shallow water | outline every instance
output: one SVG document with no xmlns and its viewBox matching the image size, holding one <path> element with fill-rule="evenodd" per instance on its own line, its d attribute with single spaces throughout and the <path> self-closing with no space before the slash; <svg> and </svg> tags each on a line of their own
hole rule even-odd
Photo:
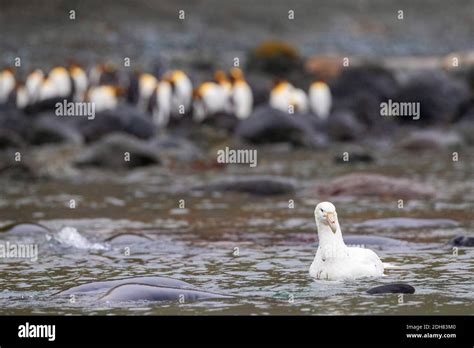
<svg viewBox="0 0 474 348">
<path fill-rule="evenodd" d="M 0 269 L 0 314 L 12 314 L 320 314 L 471 314 L 474 297 L 473 267 L 473 248 L 459 248 L 457 257 L 446 241 L 459 234 L 472 234 L 474 193 L 472 149 L 464 149 L 458 163 L 453 163 L 449 151 L 416 155 L 379 148 L 375 164 L 335 165 L 332 156 L 349 148 L 341 147 L 317 153 L 306 150 L 294 151 L 290 157 L 285 149 L 259 149 L 258 167 L 233 166 L 204 172 L 182 167 L 155 167 L 122 173 L 85 171 L 72 178 L 28 183 L 0 179 L 0 224 L 33 221 L 49 227 L 53 232 L 47 234 L 19 235 L 0 233 L 0 242 L 39 243 L 38 261 L 2 259 Z M 397 208 L 397 200 L 381 200 L 374 198 L 331 198 L 337 207 L 343 235 L 367 234 L 394 238 L 411 242 L 402 246 L 369 246 L 384 260 L 399 267 L 387 270 L 384 278 L 341 282 L 313 281 L 307 272 L 314 256 L 317 241 L 313 217 L 314 204 L 326 197 L 318 197 L 312 188 L 333 176 L 355 171 L 371 171 L 413 178 L 435 185 L 440 197 L 427 201 L 406 200 L 403 209 Z M 73 304 L 70 299 L 52 296 L 57 292 L 88 281 L 151 275 L 167 276 L 186 281 L 204 290 L 236 295 L 233 299 L 199 301 L 192 303 L 164 303 L 134 302 L 115 304 L 103 303 L 93 296 L 78 296 Z M 301 189 L 294 194 L 268 198 L 236 193 L 205 193 L 189 190 L 194 186 L 204 184 L 213 178 L 244 174 L 269 174 L 294 177 Z M 394 217 L 453 219 L 458 223 L 451 225 L 396 228 L 384 223 L 370 227 L 359 224 L 367 220 Z M 417 288 L 414 295 L 369 295 L 364 292 L 371 287 L 392 282 L 406 282 Z M 75 228 L 89 242 L 105 248 L 80 248 L 57 240 L 59 230 L 66 226 Z M 113 235 L 127 232 L 144 234 L 154 241 L 130 245 L 110 245 L 103 241 Z M 76 199 L 77 208 L 69 208 L 69 199 Z M 290 198 L 296 203 L 293 209 L 287 208 Z M 179 208 L 180 199 L 185 199 L 185 209 Z M 127 246 L 131 249 L 128 257 L 124 252 Z"/>
</svg>

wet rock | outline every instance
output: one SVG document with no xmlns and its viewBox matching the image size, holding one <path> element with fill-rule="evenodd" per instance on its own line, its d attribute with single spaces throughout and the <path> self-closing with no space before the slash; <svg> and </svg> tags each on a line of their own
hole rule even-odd
<svg viewBox="0 0 474 348">
<path fill-rule="evenodd" d="M 126 284 L 115 287 L 102 297 L 101 300 L 106 301 L 170 301 L 178 303 L 180 301 L 190 302 L 207 299 L 230 298 L 230 296 L 197 290 L 185 289 L 181 289 L 162 287 L 140 284 Z"/>
<path fill-rule="evenodd" d="M 445 148 L 460 146 L 462 143 L 462 139 L 460 135 L 453 131 L 444 130 L 422 130 L 418 131 L 414 131 L 400 141 L 399 146 L 407 150 L 414 151 L 437 150 Z"/>
<path fill-rule="evenodd" d="M 412 125 L 420 126 L 428 124 L 443 123 L 449 122 L 453 120 L 460 105 L 468 99 L 470 95 L 469 88 L 463 81 L 457 80 L 449 76 L 446 72 L 427 70 L 428 71 L 419 72 L 413 75 L 401 88 L 399 92 L 393 99 L 393 101 L 400 102 L 415 102 L 420 103 L 420 119 L 415 122 L 411 117 L 395 117 L 396 120 L 402 122 L 411 122 Z"/>
<path fill-rule="evenodd" d="M 351 110 L 360 122 L 369 127 L 384 128 L 390 128 L 386 122 L 382 122 L 380 114 L 380 103 L 394 97 L 398 91 L 399 85 L 392 72 L 380 66 L 367 64 L 369 65 L 343 69 L 342 73 L 331 85 L 331 89 L 334 99 L 334 105 L 344 109 Z"/>
<path fill-rule="evenodd" d="M 453 238 L 449 243 L 450 244 L 454 246 L 469 247 L 474 247 L 474 236 L 467 236 L 461 235 Z"/>
<path fill-rule="evenodd" d="M 128 135 L 119 133 L 110 135 L 91 145 L 81 153 L 74 164 L 79 167 L 96 167 L 114 169 L 124 169 L 157 164 L 161 163 L 160 159 L 154 146 L 150 143 Z"/>
<path fill-rule="evenodd" d="M 395 178 L 377 174 L 367 173 L 357 173 L 340 176 L 334 179 L 327 184 L 323 185 L 318 188 L 319 193 L 323 195 L 334 196 L 373 196 L 383 198 L 395 198 L 420 199 L 433 198 L 435 195 L 435 190 L 429 185 L 406 179 Z"/>
<path fill-rule="evenodd" d="M 62 295 L 79 294 L 95 292 L 106 291 L 117 286 L 128 284 L 141 284 L 162 287 L 170 287 L 183 289 L 186 288 L 194 288 L 192 285 L 186 282 L 167 277 L 149 276 L 143 277 L 133 277 L 121 279 L 100 281 L 92 282 L 73 287 L 57 293 L 56 295 Z"/>
<path fill-rule="evenodd" d="M 26 142 L 21 135 L 17 133 L 14 131 L 7 129 L 0 129 L 0 150 L 15 148 L 14 149 L 22 148 L 26 146 Z"/>
<path fill-rule="evenodd" d="M 18 134 L 23 139 L 28 139 L 30 135 L 31 131 L 31 121 L 25 114 L 18 110 L 11 110 L 9 109 L 3 112 L 0 112 L 0 130 L 10 133 L 14 134 Z"/>
<path fill-rule="evenodd" d="M 279 177 L 261 176 L 253 176 L 249 177 L 229 178 L 212 182 L 206 186 L 202 186 L 195 188 L 196 190 L 211 191 L 221 191 L 225 192 L 229 191 L 247 193 L 258 195 L 275 195 L 291 193 L 296 190 L 296 186 L 293 180 Z"/>
<path fill-rule="evenodd" d="M 453 120 L 455 122 L 466 120 L 474 121 L 474 95 L 469 99 L 460 104 L 454 117 Z"/>
<path fill-rule="evenodd" d="M 134 107 L 129 105 L 124 104 L 119 106 L 114 110 L 108 110 L 96 114 L 94 119 L 92 120 L 83 119 L 79 126 L 80 130 L 87 142 L 93 142 L 109 134 L 119 132 L 129 134 L 141 139 L 148 139 L 154 136 L 156 132 L 156 128 L 152 122 L 151 118 Z"/>
<path fill-rule="evenodd" d="M 152 239 L 146 236 L 142 235 L 126 233 L 121 234 L 115 235 L 106 239 L 105 242 L 107 242 L 113 244 L 128 244 L 126 245 L 135 244 L 147 243 L 151 241 L 152 241 Z"/>
<path fill-rule="evenodd" d="M 63 119 L 59 118 L 53 114 L 47 114 L 35 118 L 32 127 L 32 133 L 29 140 L 32 145 L 39 145 L 51 143 L 62 143 L 83 144 L 83 138 L 80 132 L 71 125 L 71 123 L 67 122 Z"/>
<path fill-rule="evenodd" d="M 466 143 L 470 145 L 474 145 L 474 113 L 472 118 L 466 118 L 455 125 L 456 129 L 460 134 L 463 138 Z"/>
<path fill-rule="evenodd" d="M 20 161 L 15 161 L 16 155 L 15 150 L 11 149 L 8 149 L 0 153 L 0 175 L 9 178 L 13 179 L 26 180 L 34 180 L 38 178 L 38 173 L 34 166 L 30 161 L 23 159 Z"/>
<path fill-rule="evenodd" d="M 353 224 L 353 227 L 358 228 L 363 228 L 378 229 L 382 230 L 387 229 L 414 229 L 419 228 L 442 227 L 453 227 L 458 226 L 458 222 L 454 220 L 448 219 L 433 219 L 411 218 L 398 217 L 396 218 L 389 218 L 373 219 L 367 220 L 363 222 Z"/>
<path fill-rule="evenodd" d="M 235 129 L 239 122 L 238 118 L 232 114 L 224 113 L 219 113 L 212 116 L 206 118 L 202 123 L 202 124 L 211 126 L 216 128 L 225 130 L 229 132 L 231 132 Z"/>
<path fill-rule="evenodd" d="M 33 223 L 15 223 L 4 226 L 0 228 L 0 232 L 5 233 L 9 233 L 17 235 L 27 235 L 42 234 L 44 235 L 51 232 L 51 230 L 44 226 L 39 224 Z"/>
<path fill-rule="evenodd" d="M 339 141 L 353 141 L 359 139 L 366 134 L 367 128 L 363 123 L 359 121 L 352 111 L 348 110 L 335 110 L 330 116 L 330 120 L 327 124 L 327 130 L 330 138 Z"/>
<path fill-rule="evenodd" d="M 255 72 L 246 77 L 249 84 L 252 90 L 253 98 L 254 102 L 254 106 L 268 104 L 269 98 L 269 94 L 273 84 L 272 80 L 266 75 Z"/>
<path fill-rule="evenodd" d="M 200 160 L 202 160 L 206 157 L 203 151 L 197 145 L 178 135 L 169 135 L 171 136 L 161 137 L 152 141 L 151 144 L 156 149 L 160 156 L 186 162 Z"/>
<path fill-rule="evenodd" d="M 350 98 L 361 91 L 365 91 L 374 96 L 380 101 L 393 97 L 397 91 L 398 87 L 398 84 L 392 72 L 384 67 L 368 64 L 367 65 L 344 69 L 339 77 L 334 83 L 331 89 L 334 96 L 338 98 Z"/>
<path fill-rule="evenodd" d="M 304 146 L 312 148 L 319 148 L 324 146 L 328 143 L 324 134 L 314 131 L 314 124 L 310 119 L 311 115 L 293 114 L 289 114 L 272 108 L 268 106 L 262 106 L 255 109 L 250 117 L 240 122 L 235 131 L 235 135 L 250 142 L 259 144 L 266 143 L 270 143 L 287 142 L 299 146 Z"/>
<path fill-rule="evenodd" d="M 414 294 L 416 289 L 412 286 L 408 284 L 398 283 L 394 284 L 389 284 L 375 287 L 368 290 L 367 291 L 368 294 L 380 294 L 393 293 Z"/>
</svg>

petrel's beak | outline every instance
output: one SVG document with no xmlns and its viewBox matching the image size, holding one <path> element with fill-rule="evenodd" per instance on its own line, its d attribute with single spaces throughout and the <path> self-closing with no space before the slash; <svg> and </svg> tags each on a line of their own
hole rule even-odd
<svg viewBox="0 0 474 348">
<path fill-rule="evenodd" d="M 334 233 L 336 233 L 337 229 L 336 223 L 336 219 L 334 215 L 334 213 L 328 213 L 327 212 L 326 217 L 328 224 L 333 232 Z"/>
</svg>

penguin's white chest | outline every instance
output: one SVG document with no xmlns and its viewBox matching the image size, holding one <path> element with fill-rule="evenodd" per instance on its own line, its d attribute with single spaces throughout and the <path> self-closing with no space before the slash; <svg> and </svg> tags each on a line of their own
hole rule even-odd
<svg viewBox="0 0 474 348">
<path fill-rule="evenodd" d="M 331 94 L 329 87 L 325 86 L 323 87 L 319 86 L 317 87 L 311 87 L 309 93 L 309 100 L 311 111 L 320 118 L 324 120 L 329 116 L 330 111 L 332 103 L 332 99 Z"/>
</svg>

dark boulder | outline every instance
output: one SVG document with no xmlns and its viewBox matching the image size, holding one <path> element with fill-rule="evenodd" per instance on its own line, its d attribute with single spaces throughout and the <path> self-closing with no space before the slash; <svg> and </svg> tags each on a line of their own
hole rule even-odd
<svg viewBox="0 0 474 348">
<path fill-rule="evenodd" d="M 361 138 L 367 132 L 367 127 L 360 121 L 357 118 L 351 110 L 345 110 L 341 109 L 339 110 L 335 110 L 330 116 L 329 121 L 327 124 L 327 131 L 330 138 L 339 141 L 353 141 Z"/>
<path fill-rule="evenodd" d="M 32 121 L 32 129 L 29 141 L 32 145 L 39 145 L 53 143 L 62 143 L 83 144 L 83 138 L 80 132 L 75 128 L 71 122 L 67 122 L 66 118 L 60 118 L 51 113 L 52 114 L 46 114 L 36 117 Z"/>
<path fill-rule="evenodd" d="M 238 118 L 232 114 L 226 113 L 217 113 L 217 114 L 207 117 L 202 123 L 202 124 L 217 128 L 218 129 L 222 129 L 229 132 L 233 132 L 233 131 L 237 126 L 239 122 Z"/>
<path fill-rule="evenodd" d="M 311 115 L 293 114 L 289 114 L 272 108 L 268 106 L 262 106 L 255 109 L 250 117 L 240 122 L 235 131 L 235 135 L 249 142 L 259 144 L 270 143 L 287 142 L 297 146 L 304 146 L 312 148 L 320 148 L 327 144 L 327 140 L 325 135 L 316 131 L 313 123 L 310 119 Z"/>
<path fill-rule="evenodd" d="M 21 152 L 16 149 L 9 148 L 2 152 L 0 152 L 0 175 L 13 179 L 28 180 L 34 180 L 38 178 L 38 173 L 35 166 L 31 162 L 24 158 L 20 161 L 16 161 L 16 152 Z"/>
<path fill-rule="evenodd" d="M 228 178 L 214 181 L 205 186 L 201 186 L 194 189 L 198 190 L 211 191 L 221 191 L 226 192 L 230 191 L 235 192 L 248 193 L 256 195 L 275 195 L 291 193 L 296 190 L 296 186 L 293 180 L 281 177 L 261 176 L 250 176 L 248 177 Z"/>
<path fill-rule="evenodd" d="M 453 238 L 449 243 L 454 246 L 470 247 L 474 247 L 474 236 L 469 236 L 461 235 Z"/>
<path fill-rule="evenodd" d="M 399 85 L 393 73 L 387 69 L 376 65 L 368 65 L 350 68 L 345 68 L 340 75 L 331 85 L 331 89 L 334 100 L 334 104 L 339 108 L 351 110 L 356 118 L 365 125 L 379 129 L 385 129 L 390 127 L 382 119 L 380 115 L 380 103 L 394 97 L 398 91 Z"/>
<path fill-rule="evenodd" d="M 28 139 L 30 135 L 31 131 L 31 120 L 22 112 L 18 110 L 14 110 L 8 109 L 0 113 L 0 130 L 6 131 L 11 134 L 11 133 L 15 133 L 19 135 L 23 139 Z"/>
<path fill-rule="evenodd" d="M 180 303 L 184 303 L 208 299 L 214 299 L 231 298 L 232 296 L 190 289 L 181 289 L 165 287 L 161 287 L 141 284 L 123 284 L 125 285 L 120 285 L 112 289 L 100 299 L 104 301 L 116 301 L 120 302 L 125 301 L 164 301 Z"/>
<path fill-rule="evenodd" d="M 414 122 L 411 117 L 395 117 L 396 120 L 402 122 L 409 122 L 414 125 L 419 126 L 428 124 L 445 123 L 452 122 L 455 118 L 459 108 L 464 103 L 469 99 L 470 93 L 469 89 L 466 83 L 460 80 L 456 80 L 445 72 L 441 71 L 432 71 L 430 70 L 417 73 L 410 77 L 406 83 L 401 87 L 399 92 L 392 100 L 396 102 L 415 102 L 420 103 L 420 119 Z"/>
<path fill-rule="evenodd" d="M 126 133 L 142 139 L 149 139 L 155 135 L 156 129 L 151 119 L 151 117 L 143 113 L 135 107 L 125 104 L 123 104 L 118 106 L 115 110 L 107 110 L 96 114 L 94 119 L 89 120 L 86 118 L 81 121 L 79 127 L 84 137 L 87 142 L 92 142 L 97 140 L 108 134 L 119 132 Z"/>
<path fill-rule="evenodd" d="M 368 290 L 367 291 L 368 294 L 380 294 L 393 293 L 414 294 L 415 292 L 415 288 L 408 284 L 398 283 L 396 284 L 391 284 L 383 285 L 372 288 Z"/>
<path fill-rule="evenodd" d="M 26 146 L 26 142 L 20 134 L 12 130 L 8 129 L 1 129 L 0 127 L 0 150 L 9 149 L 17 149 L 22 148 Z"/>
<path fill-rule="evenodd" d="M 106 137 L 91 145 L 83 151 L 75 161 L 76 166 L 81 167 L 96 167 L 114 169 L 124 169 L 157 164 L 161 163 L 156 149 L 151 143 L 126 134 L 119 133 L 106 136 Z"/>
</svg>

